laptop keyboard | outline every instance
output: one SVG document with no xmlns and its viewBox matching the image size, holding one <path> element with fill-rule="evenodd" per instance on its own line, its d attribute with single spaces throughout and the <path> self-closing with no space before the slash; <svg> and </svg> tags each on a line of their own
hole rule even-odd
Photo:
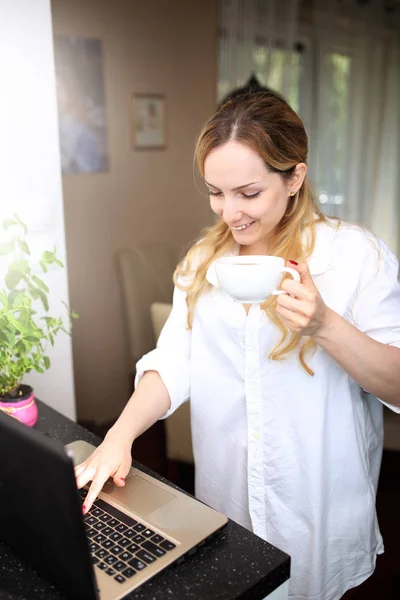
<svg viewBox="0 0 400 600">
<path fill-rule="evenodd" d="M 119 583 L 123 583 L 133 577 L 137 572 L 141 571 L 171 550 L 176 547 L 174 543 L 151 530 L 142 523 L 128 516 L 100 499 L 96 499 L 89 513 L 83 517 L 89 542 L 89 546 L 93 564 Z M 87 496 L 87 489 L 80 489 L 81 500 Z"/>
</svg>

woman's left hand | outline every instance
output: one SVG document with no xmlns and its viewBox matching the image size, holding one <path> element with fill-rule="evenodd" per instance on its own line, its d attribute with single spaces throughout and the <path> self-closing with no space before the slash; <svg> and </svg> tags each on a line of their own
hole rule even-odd
<svg viewBox="0 0 400 600">
<path fill-rule="evenodd" d="M 322 298 L 313 281 L 307 263 L 294 264 L 291 262 L 287 265 L 300 273 L 300 282 L 296 281 L 289 277 L 282 282 L 281 289 L 288 293 L 277 296 L 277 314 L 288 328 L 294 333 L 304 336 L 315 337 L 326 324 L 329 311 Z"/>
</svg>

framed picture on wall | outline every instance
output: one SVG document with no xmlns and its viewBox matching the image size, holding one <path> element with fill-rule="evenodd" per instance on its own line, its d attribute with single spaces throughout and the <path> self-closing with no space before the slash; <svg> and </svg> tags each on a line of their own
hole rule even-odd
<svg viewBox="0 0 400 600">
<path fill-rule="evenodd" d="M 164 95 L 160 94 L 155 94 L 135 93 L 132 99 L 132 145 L 134 149 L 162 149 L 166 147 L 166 99 Z"/>
<path fill-rule="evenodd" d="M 109 155 L 107 137 L 107 121 L 104 74 L 103 69 L 103 52 L 101 40 L 74 36 L 55 36 L 54 41 L 59 127 L 62 170 L 63 174 L 90 173 L 108 171 L 109 167 Z"/>
</svg>

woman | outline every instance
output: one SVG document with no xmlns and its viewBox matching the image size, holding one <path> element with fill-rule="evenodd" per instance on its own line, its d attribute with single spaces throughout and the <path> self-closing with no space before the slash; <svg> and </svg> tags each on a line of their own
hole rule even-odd
<svg viewBox="0 0 400 600">
<path fill-rule="evenodd" d="M 382 447 L 382 402 L 400 413 L 400 289 L 397 281 L 398 261 L 385 244 L 359 227 L 325 218 L 314 201 L 307 177 L 307 138 L 302 122 L 285 101 L 269 93 L 253 93 L 232 98 L 215 113 L 201 133 L 196 148 L 197 163 L 209 189 L 211 208 L 220 218 L 191 249 L 176 271 L 173 309 L 155 349 L 137 363 L 137 389 L 100 447 L 76 471 L 79 488 L 92 480 L 83 511 L 87 511 L 107 478 L 112 475 L 116 485 L 122 485 L 131 463 L 131 446 L 134 440 L 158 419 L 167 416 L 191 396 L 193 450 L 196 464 L 196 496 L 291 555 L 290 597 L 295 600 L 335 600 L 370 576 L 383 547 L 375 513 L 375 498 Z M 281 288 L 288 293 L 269 298 L 263 305 L 237 305 L 216 284 L 214 260 L 227 254 L 279 255 L 300 273 L 300 282 L 285 278 Z"/>
</svg>

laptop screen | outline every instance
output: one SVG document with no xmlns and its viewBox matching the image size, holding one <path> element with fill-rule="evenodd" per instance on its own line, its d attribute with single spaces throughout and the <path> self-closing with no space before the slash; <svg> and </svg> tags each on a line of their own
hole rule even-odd
<svg viewBox="0 0 400 600">
<path fill-rule="evenodd" d="M 76 486 L 72 461 L 60 444 L 0 411 L 0 539 L 10 546 L 20 557 L 35 568 L 39 574 L 52 583 L 66 596 L 78 600 L 95 600 L 98 596 L 88 545 L 81 513 L 81 504 Z"/>
</svg>

